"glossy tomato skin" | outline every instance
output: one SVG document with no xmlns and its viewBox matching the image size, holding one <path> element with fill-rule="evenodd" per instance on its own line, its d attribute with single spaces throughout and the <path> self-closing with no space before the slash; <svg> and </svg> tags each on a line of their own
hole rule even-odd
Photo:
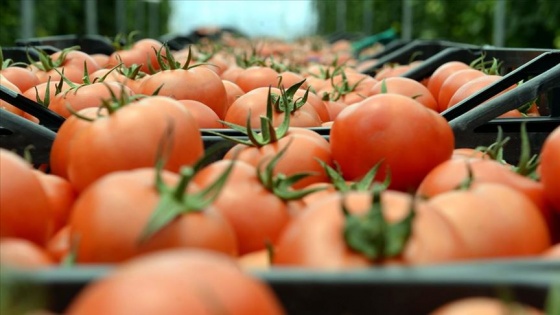
<svg viewBox="0 0 560 315">
<path fill-rule="evenodd" d="M 350 212 L 354 214 L 364 214 L 372 203 L 370 194 L 362 192 L 351 192 L 344 198 L 342 194 L 336 193 L 328 195 L 324 199 L 311 204 L 295 219 L 285 229 L 278 242 L 273 259 L 273 266 L 311 267 L 318 269 L 328 269 L 365 268 L 373 264 L 366 257 L 348 247 L 343 237 L 343 226 L 344 218 L 341 206 L 343 198 Z M 381 198 L 391 199 L 387 202 L 399 203 L 389 211 L 383 212 L 393 220 L 405 215 L 409 199 L 407 195 L 399 193 L 393 197 L 388 193 Z"/>
<path fill-rule="evenodd" d="M 205 67 L 195 67 L 187 70 L 183 69 L 163 70 L 153 74 L 142 81 L 140 88 L 141 94 L 151 95 L 161 87 L 157 95 L 162 96 L 167 96 L 179 100 L 189 99 L 201 102 L 209 106 L 222 120 L 225 115 L 228 105 L 228 98 L 226 90 L 220 77 L 213 71 Z"/>
<path fill-rule="evenodd" d="M 97 119 L 81 130 L 72 141 L 68 149 L 68 162 L 67 171 L 69 179 L 76 191 L 80 192 L 97 179 L 104 175 L 114 171 L 127 170 L 144 167 L 151 167 L 155 165 L 160 144 L 164 141 L 172 145 L 167 148 L 165 169 L 176 172 L 184 165 L 192 165 L 203 155 L 203 145 L 200 131 L 192 114 L 187 110 L 178 101 L 168 97 L 161 96 L 145 97 L 139 101 L 123 107 L 107 117 Z"/>
<path fill-rule="evenodd" d="M 45 250 L 44 248 L 28 240 L 19 238 L 4 237 L 0 239 L 0 264 L 4 267 L 8 267 L 22 269 L 34 269 L 54 267 L 54 261 Z"/>
<path fill-rule="evenodd" d="M 67 315 L 110 314 L 170 314 L 230 314 L 235 315 L 256 314 L 280 315 L 285 313 L 282 306 L 270 288 L 263 282 L 241 271 L 233 259 L 213 252 L 194 250 L 183 250 L 181 251 L 166 251 L 141 257 L 122 265 L 111 275 L 89 286 L 73 301 L 68 310 Z M 125 298 L 131 295 L 135 298 Z"/>
<path fill-rule="evenodd" d="M 155 170 L 150 167 L 130 171 L 116 172 L 101 178 L 81 193 L 74 205 L 69 224 L 72 237 L 79 241 L 77 261 L 81 263 L 115 263 L 124 261 L 145 253 L 176 247 L 193 247 L 219 251 L 232 256 L 237 255 L 237 248 L 235 235 L 230 225 L 216 210 L 211 207 L 202 211 L 183 214 L 142 244 L 140 240 L 141 234 L 161 198 L 155 187 Z M 178 180 L 178 175 L 164 170 L 162 174 L 165 184 L 174 185 Z"/>
<path fill-rule="evenodd" d="M 538 255 L 551 246 L 550 232 L 541 212 L 531 200 L 523 194 L 516 190 L 503 184 L 489 183 L 478 183 L 465 190 L 457 190 L 438 195 L 427 201 L 428 205 L 443 215 L 458 234 L 464 245 L 463 249 L 467 259 L 472 259 L 516 257 L 526 257 Z"/>
<path fill-rule="evenodd" d="M 311 172 L 310 176 L 306 177 L 295 183 L 292 187 L 296 189 L 300 189 L 312 183 L 328 181 L 328 176 L 318 160 L 322 161 L 332 166 L 331 148 L 327 140 L 317 133 L 309 129 L 303 128 L 292 127 L 285 136 L 278 141 L 271 143 L 261 147 L 248 146 L 244 144 L 238 144 L 228 151 L 223 159 L 233 159 L 236 155 L 236 159 L 247 162 L 255 167 L 259 167 L 263 169 L 270 160 L 282 150 L 289 146 L 274 169 L 274 175 L 282 174 L 289 176 L 303 172 Z"/>
<path fill-rule="evenodd" d="M 39 245 L 43 246 L 54 232 L 55 221 L 52 215 L 51 205 L 47 196 L 38 178 L 34 173 L 31 165 L 21 157 L 10 151 L 0 148 L 0 237 L 14 237 L 26 239 Z"/>
<path fill-rule="evenodd" d="M 393 93 L 403 95 L 412 98 L 426 107 L 431 109 L 437 111 L 438 104 L 437 101 L 428 89 L 421 83 L 415 80 L 403 77 L 390 77 L 376 83 L 371 89 L 371 95 L 381 94 L 384 84 L 386 89 L 386 93 Z"/>
<path fill-rule="evenodd" d="M 560 214 L 560 127 L 557 127 L 546 139 L 541 150 L 541 160 L 540 169 L 541 181 L 544 186 L 545 194 L 555 210 Z"/>
<path fill-rule="evenodd" d="M 527 315 L 541 315 L 545 313 L 533 307 L 516 303 L 511 304 L 507 303 L 500 299 L 480 296 L 463 298 L 448 302 L 429 313 L 429 315 L 467 315 L 471 314 L 484 315 L 499 315 L 506 314 L 510 312 L 518 312 Z"/>
<path fill-rule="evenodd" d="M 220 160 L 205 167 L 194 177 L 194 182 L 202 188 L 212 184 L 234 162 L 233 168 L 217 198 L 213 203 L 217 209 L 229 222 L 235 231 L 237 238 L 239 251 L 241 255 L 251 252 L 265 249 L 267 242 L 275 244 L 279 235 L 290 219 L 290 215 L 288 211 L 288 205 L 281 199 L 265 188 L 258 178 L 256 167 L 241 160 Z"/>
<path fill-rule="evenodd" d="M 427 173 L 437 165 L 451 157 L 454 147 L 454 137 L 450 126 L 444 118 L 410 98 L 396 94 L 379 94 L 370 97 L 360 103 L 349 106 L 342 110 L 334 121 L 330 133 L 330 140 L 333 158 L 340 166 L 346 180 L 356 180 L 362 177 L 377 163 L 383 162 L 375 179 L 383 181 L 389 168 L 391 176 L 390 188 L 403 191 L 415 190 Z"/>
<path fill-rule="evenodd" d="M 438 100 L 441 87 L 447 78 L 457 71 L 470 68 L 468 64 L 458 61 L 451 61 L 444 64 L 437 68 L 431 76 L 427 84 L 427 88 L 432 94 L 436 101 Z M 447 108 L 439 104 L 438 105 L 438 113 L 443 111 Z"/>
</svg>

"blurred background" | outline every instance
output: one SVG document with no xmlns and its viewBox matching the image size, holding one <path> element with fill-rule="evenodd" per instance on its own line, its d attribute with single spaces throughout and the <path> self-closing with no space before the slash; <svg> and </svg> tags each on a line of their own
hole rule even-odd
<svg viewBox="0 0 560 315">
<path fill-rule="evenodd" d="M 208 0 L 204 1 L 184 0 L 0 0 L 0 45 L 13 46 L 16 39 L 72 34 L 76 35 L 97 34 L 112 37 L 119 33 L 128 33 L 135 30 L 143 37 L 159 38 L 171 34 L 185 35 L 200 27 L 211 26 L 232 28 L 248 36 L 270 36 L 290 40 L 301 36 L 320 35 L 333 39 L 344 38 L 352 40 L 391 29 L 401 39 L 442 39 L 479 45 L 537 48 L 560 48 L 560 0 L 298 0 L 272 0 L 260 1 Z"/>
</svg>

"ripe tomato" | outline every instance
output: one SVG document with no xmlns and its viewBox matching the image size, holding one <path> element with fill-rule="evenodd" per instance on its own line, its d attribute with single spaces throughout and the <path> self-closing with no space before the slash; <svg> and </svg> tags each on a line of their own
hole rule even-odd
<svg viewBox="0 0 560 315">
<path fill-rule="evenodd" d="M 246 93 L 253 90 L 257 88 L 268 88 L 269 86 L 276 87 L 278 86 L 278 81 L 279 73 L 273 69 L 269 67 L 263 66 L 253 66 L 248 68 L 247 68 L 240 72 L 235 81 L 236 84 Z"/>
<path fill-rule="evenodd" d="M 344 178 L 348 180 L 358 180 L 368 172 L 373 166 L 382 161 L 382 163 L 376 178 L 382 180 L 386 177 L 387 171 L 391 173 L 391 181 L 390 188 L 403 191 L 415 190 L 426 174 L 439 164 L 450 158 L 454 148 L 454 138 L 451 128 L 445 119 L 434 111 L 427 108 L 410 98 L 396 94 L 379 94 L 370 97 L 360 103 L 348 106 L 340 112 L 334 121 L 330 133 L 330 142 L 332 150 L 333 159 L 340 165 Z"/>
<path fill-rule="evenodd" d="M 469 68 L 467 69 L 459 70 L 452 74 L 444 81 L 440 87 L 439 92 L 436 99 L 438 104 L 439 108 L 447 108 L 450 100 L 458 89 L 462 87 L 465 84 L 477 78 L 482 77 L 487 75 L 483 72 L 476 69 Z"/>
<path fill-rule="evenodd" d="M 443 215 L 463 242 L 462 250 L 468 259 L 477 259 L 495 257 L 525 257 L 539 255 L 551 246 L 550 232 L 540 210 L 527 196 L 516 190 L 503 184 L 491 183 L 478 183 L 471 185 L 469 189 L 450 191 L 436 196 L 426 201 L 429 206 Z"/>
<path fill-rule="evenodd" d="M 278 97 L 282 94 L 279 88 L 259 87 L 239 97 L 229 108 L 225 116 L 224 120 L 231 123 L 243 126 L 247 126 L 247 119 L 250 113 L 250 123 L 253 128 L 260 128 L 261 116 L 266 116 L 267 109 L 266 109 L 269 92 Z M 322 123 L 321 118 L 311 103 L 308 101 L 291 113 L 290 120 L 290 126 L 301 127 L 319 127 Z M 273 109 L 272 117 L 273 125 L 277 127 L 281 124 L 284 119 L 285 113 L 283 110 L 277 110 Z M 296 93 L 294 100 L 302 97 L 304 95 Z M 306 93 L 302 89 L 300 93 Z"/>
<path fill-rule="evenodd" d="M 0 70 L 0 74 L 2 75 L 2 85 L 4 85 L 4 80 L 7 80 L 19 88 L 20 91 L 25 91 L 41 83 L 40 82 L 36 74 L 29 69 L 16 66 L 10 66 Z"/>
<path fill-rule="evenodd" d="M 543 315 L 544 313 L 537 309 L 532 307 L 515 303 L 507 303 L 497 298 L 483 297 L 476 296 L 474 297 L 469 297 L 458 299 L 447 303 L 428 314 L 431 315 L 467 315 L 471 314 L 484 315 L 499 315 L 511 313 L 521 313 L 527 315 Z"/>
<path fill-rule="evenodd" d="M 147 95 L 152 95 L 157 89 L 161 87 L 158 94 L 160 96 L 167 96 L 179 100 L 189 99 L 199 101 L 208 106 L 222 119 L 224 118 L 228 105 L 227 93 L 220 77 L 213 71 L 205 67 L 193 67 L 188 69 L 177 69 L 163 70 L 153 74 L 142 81 L 140 89 L 141 93 Z"/>
<path fill-rule="evenodd" d="M 0 147 L 0 237 L 15 237 L 29 240 L 41 246 L 43 246 L 55 231 L 54 228 L 55 221 L 49 200 L 37 176 L 33 173 L 33 169 L 31 165 L 21 157 L 10 151 Z"/>
<path fill-rule="evenodd" d="M 287 203 L 268 190 L 259 180 L 256 167 L 240 160 L 233 161 L 229 160 L 221 160 L 209 165 L 196 174 L 193 182 L 203 188 L 208 186 L 212 183 L 234 162 L 233 168 L 225 183 L 218 197 L 213 203 L 217 209 L 231 224 L 236 234 L 240 255 L 264 249 L 267 242 L 274 244 L 282 230 L 290 219 Z"/>
<path fill-rule="evenodd" d="M 439 94 L 441 87 L 447 78 L 457 71 L 465 69 L 470 69 L 469 65 L 465 63 L 457 61 L 451 61 L 446 63 L 445 63 L 437 68 L 430 77 L 427 87 L 428 89 L 436 99 L 439 98 Z M 446 108 L 438 105 L 438 112 L 443 112 Z"/>
<path fill-rule="evenodd" d="M 33 170 L 40 182 L 51 205 L 50 209 L 52 210 L 52 217 L 54 221 L 53 227 L 54 231 L 57 231 L 64 226 L 65 226 L 69 217 L 72 205 L 77 195 L 69 181 L 57 175 L 44 173 L 38 170 Z"/>
<path fill-rule="evenodd" d="M 327 140 L 317 133 L 308 129 L 303 128 L 291 127 L 286 135 L 277 141 L 260 147 L 250 146 L 243 144 L 238 144 L 228 151 L 223 159 L 232 159 L 237 154 L 237 160 L 244 161 L 254 166 L 263 169 L 265 164 L 282 150 L 289 146 L 274 169 L 274 175 L 282 174 L 289 176 L 303 172 L 311 172 L 311 176 L 306 177 L 295 183 L 292 187 L 296 189 L 302 188 L 313 183 L 329 181 L 325 171 L 321 165 L 317 160 L 323 161 L 328 165 L 332 165 L 331 149 Z"/>
<path fill-rule="evenodd" d="M 560 214 L 560 157 L 560 127 L 557 127 L 547 138 L 543 144 L 541 151 L 541 158 L 540 169 L 541 181 L 544 187 L 545 195 L 555 210 Z"/>
<path fill-rule="evenodd" d="M 138 101 L 125 106 L 104 118 L 97 119 L 85 126 L 81 130 L 69 144 L 67 153 L 68 163 L 67 167 L 68 177 L 74 188 L 79 192 L 102 176 L 114 171 L 154 166 L 156 162 L 159 146 L 163 141 L 168 141 L 171 145 L 167 148 L 165 169 L 176 172 L 184 165 L 192 165 L 203 155 L 203 145 L 200 131 L 192 114 L 178 101 L 168 97 L 161 96 L 145 97 Z"/>
<path fill-rule="evenodd" d="M 271 289 L 263 282 L 243 272 L 233 259 L 213 252 L 194 250 L 183 250 L 179 251 L 168 251 L 147 255 L 121 265 L 114 273 L 86 287 L 72 303 L 68 310 L 67 315 L 110 314 L 230 314 L 232 315 L 257 314 L 277 315 L 284 314 L 283 308 Z M 132 294 L 133 298 L 121 298 Z"/>
<path fill-rule="evenodd" d="M 204 104 L 198 101 L 192 100 L 179 100 L 180 103 L 184 105 L 186 109 L 188 109 L 193 116 L 197 122 L 199 128 L 215 129 L 224 128 L 224 126 L 219 122 L 220 118 L 218 116 L 211 108 Z"/>
<path fill-rule="evenodd" d="M 0 264 L 4 267 L 27 269 L 46 268 L 54 266 L 54 261 L 45 250 L 45 249 L 28 240 L 19 238 L 3 237 L 0 240 Z"/>
<path fill-rule="evenodd" d="M 84 108 L 91 107 L 97 108 L 101 106 L 103 101 L 111 99 L 113 93 L 118 99 L 123 93 L 131 97 L 134 93 L 131 89 L 118 82 L 103 82 L 83 85 L 76 89 L 69 89 L 58 94 L 53 97 L 48 108 L 65 118 L 71 117 L 72 113 L 68 108 L 69 106 L 71 110 L 76 112 Z"/>
<path fill-rule="evenodd" d="M 437 111 L 437 102 L 428 89 L 418 81 L 403 77 L 390 77 L 376 83 L 371 89 L 371 95 L 381 94 L 384 84 L 386 87 L 386 93 L 391 93 L 398 94 L 412 98 L 426 107 L 431 109 Z"/>
<path fill-rule="evenodd" d="M 82 263 L 115 263 L 124 261 L 145 253 L 178 247 L 194 247 L 223 252 L 233 256 L 237 255 L 237 246 L 234 232 L 229 224 L 218 211 L 211 206 L 201 211 L 188 211 L 187 205 L 180 208 L 185 211 L 158 232 L 141 243 L 141 236 L 157 206 L 162 200 L 162 191 L 155 185 L 156 173 L 155 168 L 142 168 L 129 171 L 114 172 L 99 179 L 81 193 L 74 204 L 69 223 L 71 234 L 70 238 L 78 241 L 77 262 Z M 164 183 L 168 185 L 176 185 L 179 179 L 178 175 L 164 170 L 161 175 Z M 192 185 L 188 188 L 194 193 L 198 190 Z"/>
</svg>

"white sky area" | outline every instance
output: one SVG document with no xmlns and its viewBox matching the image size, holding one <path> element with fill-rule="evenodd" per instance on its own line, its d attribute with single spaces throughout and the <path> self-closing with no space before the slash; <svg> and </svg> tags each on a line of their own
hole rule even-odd
<svg viewBox="0 0 560 315">
<path fill-rule="evenodd" d="M 217 26 L 222 27 L 232 27 L 250 37 L 271 36 L 289 40 L 302 36 L 315 34 L 318 19 L 316 11 L 311 0 L 180 0 L 170 0 L 171 14 L 169 18 L 169 27 L 170 33 L 184 35 L 199 27 Z"/>
</svg>

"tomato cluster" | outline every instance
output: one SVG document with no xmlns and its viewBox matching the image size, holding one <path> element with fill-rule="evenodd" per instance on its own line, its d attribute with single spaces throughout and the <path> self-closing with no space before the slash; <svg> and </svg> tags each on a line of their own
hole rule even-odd
<svg viewBox="0 0 560 315">
<path fill-rule="evenodd" d="M 6 66 L 0 71 L 1 84 L 38 102 L 66 118 L 55 139 L 46 171 L 33 169 L 27 159 L 1 148 L 0 239 L 2 265 L 41 269 L 70 261 L 78 265 L 110 263 L 124 265 L 113 277 L 90 288 L 73 306 L 68 314 L 87 314 L 90 305 L 119 305 L 120 311 L 135 312 L 133 307 L 145 298 L 160 306 L 156 312 L 211 312 L 211 307 L 223 307 L 222 312 L 245 314 L 274 314 L 283 312 L 270 293 L 255 281 L 244 277 L 238 268 L 265 268 L 288 266 L 339 269 L 391 264 L 416 265 L 499 258 L 558 257 L 560 201 L 560 126 L 547 138 L 539 158 L 514 167 L 500 157 L 502 141 L 483 149 L 457 148 L 450 125 L 439 113 L 501 77 L 487 69 L 454 61 L 439 67 L 428 80 L 421 82 L 397 76 L 406 69 L 383 68 L 373 77 L 359 72 L 360 63 L 353 59 L 348 46 L 330 46 L 314 38 L 291 45 L 270 39 L 256 44 L 243 38 L 223 37 L 219 43 L 203 42 L 176 52 L 154 39 L 144 39 L 109 56 L 92 55 L 70 48 L 23 67 Z M 237 143 L 222 156 L 212 156 L 218 150 L 204 150 L 204 129 Z M 131 304 L 111 303 L 112 299 L 130 286 L 150 287 L 149 296 L 137 295 Z M 2 108 L 38 123 L 38 119 L 2 101 Z M 536 103 L 508 116 L 539 115 Z M 313 127 L 329 127 L 328 137 L 313 131 Z M 170 299 L 181 299 L 185 305 L 164 303 Z M 228 129 L 244 134 L 240 137 L 227 136 Z M 179 292 L 174 286 L 190 283 Z"/>
</svg>

